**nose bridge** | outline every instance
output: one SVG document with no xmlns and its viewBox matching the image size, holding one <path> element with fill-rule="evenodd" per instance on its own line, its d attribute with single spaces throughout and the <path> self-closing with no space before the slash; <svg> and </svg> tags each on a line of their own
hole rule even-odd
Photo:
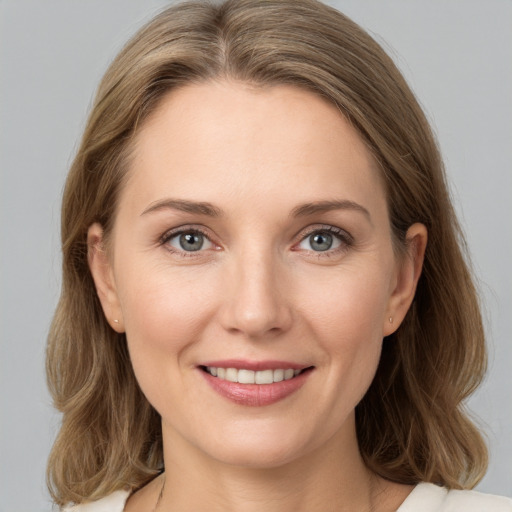
<svg viewBox="0 0 512 512">
<path fill-rule="evenodd" d="M 224 323 L 228 330 L 242 333 L 249 337 L 260 337 L 270 333 L 277 333 L 288 329 L 291 322 L 291 311 L 284 292 L 282 269 L 277 255 L 268 247 L 251 244 L 236 254 L 232 262 L 233 267 L 231 275 L 232 281 L 228 287 L 229 293 L 225 306 Z"/>
</svg>

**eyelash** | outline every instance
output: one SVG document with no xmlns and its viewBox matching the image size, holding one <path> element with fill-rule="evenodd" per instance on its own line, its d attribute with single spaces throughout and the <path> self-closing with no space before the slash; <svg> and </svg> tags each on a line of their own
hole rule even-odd
<svg viewBox="0 0 512 512">
<path fill-rule="evenodd" d="M 185 234 L 200 234 L 214 245 L 218 247 L 211 239 L 211 237 L 205 229 L 199 226 L 181 226 L 183 227 L 176 228 L 166 232 L 160 239 L 160 245 L 165 246 L 166 250 L 180 257 L 189 258 L 200 257 L 204 251 L 200 250 L 196 251 L 191 251 L 179 250 L 169 245 L 169 241 L 178 236 Z"/>
<path fill-rule="evenodd" d="M 317 258 L 331 257 L 344 252 L 353 245 L 354 241 L 352 236 L 346 231 L 335 226 L 329 225 L 315 225 L 307 228 L 300 233 L 298 242 L 293 245 L 292 250 L 298 251 L 297 246 L 315 234 L 324 233 L 328 233 L 334 236 L 340 242 L 340 246 L 334 249 L 329 249 L 325 251 L 307 251 Z M 165 246 L 166 250 L 183 258 L 200 257 L 205 250 L 191 251 L 179 250 L 169 245 L 169 241 L 176 237 L 185 234 L 200 234 L 218 249 L 218 245 L 213 242 L 208 232 L 200 226 L 184 226 L 168 231 L 162 235 L 159 241 L 160 245 Z"/>
<path fill-rule="evenodd" d="M 307 251 L 316 258 L 327 258 L 339 255 L 347 251 L 354 243 L 354 238 L 346 231 L 333 225 L 314 225 L 301 232 L 299 242 L 294 245 L 295 248 L 314 234 L 327 233 L 333 235 L 340 243 L 339 247 L 333 249 L 329 249 L 325 251 Z"/>
</svg>

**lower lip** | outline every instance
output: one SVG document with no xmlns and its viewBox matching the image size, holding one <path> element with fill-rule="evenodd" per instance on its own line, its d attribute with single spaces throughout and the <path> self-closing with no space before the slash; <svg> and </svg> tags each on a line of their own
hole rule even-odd
<svg viewBox="0 0 512 512">
<path fill-rule="evenodd" d="M 300 389 L 311 373 L 312 369 L 308 369 L 291 379 L 269 384 L 244 384 L 231 382 L 214 376 L 203 370 L 199 369 L 202 374 L 211 388 L 222 396 L 237 404 L 246 406 L 259 407 L 273 404 L 291 395 Z"/>
</svg>

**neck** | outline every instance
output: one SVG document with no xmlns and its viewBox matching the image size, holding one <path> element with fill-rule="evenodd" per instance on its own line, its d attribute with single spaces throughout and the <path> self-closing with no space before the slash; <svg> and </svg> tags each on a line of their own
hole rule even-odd
<svg viewBox="0 0 512 512">
<path fill-rule="evenodd" d="M 242 467 L 214 460 L 192 446 L 182 443 L 177 435 L 168 432 L 164 437 L 164 456 L 166 463 L 165 488 L 157 511 L 168 512 L 191 510 L 198 512 L 255 512 L 263 509 L 267 512 L 296 512 L 316 510 L 359 511 L 374 511 L 373 503 L 379 491 L 379 480 L 365 466 L 358 450 L 354 427 L 352 432 L 341 432 L 322 446 L 308 452 L 298 458 L 279 465 L 262 468 Z"/>
</svg>

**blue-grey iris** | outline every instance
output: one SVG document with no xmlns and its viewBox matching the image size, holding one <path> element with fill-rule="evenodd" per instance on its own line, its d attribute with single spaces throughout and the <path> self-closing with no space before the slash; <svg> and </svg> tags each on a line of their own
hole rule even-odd
<svg viewBox="0 0 512 512">
<path fill-rule="evenodd" d="M 310 236 L 310 245 L 313 250 L 318 251 L 327 251 L 332 247 L 333 243 L 333 236 L 325 232 L 317 233 Z"/>
<path fill-rule="evenodd" d="M 199 233 L 188 233 L 184 234 L 181 234 L 179 238 L 179 243 L 182 249 L 186 251 L 196 251 L 200 250 L 203 246 L 204 240 L 204 236 Z"/>
</svg>

